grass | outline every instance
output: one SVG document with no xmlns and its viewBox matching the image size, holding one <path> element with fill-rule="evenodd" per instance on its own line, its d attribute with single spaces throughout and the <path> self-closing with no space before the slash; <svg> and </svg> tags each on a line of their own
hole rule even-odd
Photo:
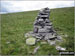
<svg viewBox="0 0 75 56">
<path fill-rule="evenodd" d="M 40 45 L 40 49 L 38 51 L 35 55 L 42 55 L 55 54 L 53 55 L 58 54 L 58 52 L 55 48 L 54 46 L 50 46 L 49 44 L 45 44 L 43 45 L 39 43 L 41 42 L 39 42 L 35 45 L 34 46 L 30 46 L 26 45 L 25 41 L 26 39 L 24 36 L 24 34 L 28 32 L 33 30 L 33 23 L 35 19 L 37 16 L 38 11 L 31 11 L 27 12 L 23 12 L 15 13 L 1 14 L 1 50 L 0 54 L 5 55 L 30 55 L 33 50 L 36 46 Z M 50 18 L 51 22 L 52 21 L 54 29 L 55 29 L 60 36 L 61 33 L 69 35 L 68 36 L 68 37 L 65 38 L 64 36 L 63 39 L 64 37 L 64 42 L 62 43 L 61 44 L 62 47 L 66 47 L 67 50 L 65 51 L 74 51 L 74 8 L 72 7 L 68 8 L 64 8 L 56 9 L 51 9 Z"/>
</svg>

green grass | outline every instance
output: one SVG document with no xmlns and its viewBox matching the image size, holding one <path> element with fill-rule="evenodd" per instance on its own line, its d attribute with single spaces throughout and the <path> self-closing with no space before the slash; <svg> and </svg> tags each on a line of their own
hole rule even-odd
<svg viewBox="0 0 75 56">
<path fill-rule="evenodd" d="M 0 54 L 5 55 L 30 55 L 30 52 L 33 52 L 33 50 L 36 46 L 40 45 L 40 49 L 38 51 L 35 55 L 43 55 L 54 54 L 58 54 L 58 52 L 55 48 L 54 46 L 50 46 L 49 44 L 44 44 L 44 45 L 39 42 L 35 45 L 34 46 L 30 46 L 26 45 L 25 41 L 26 39 L 24 36 L 24 34 L 28 32 L 33 30 L 33 23 L 36 17 L 37 17 L 38 11 L 31 11 L 27 12 L 22 12 L 16 13 L 2 14 L 1 17 L 1 50 Z M 68 36 L 67 38 L 63 37 L 64 38 L 64 42 L 62 43 L 61 44 L 62 47 L 66 47 L 68 49 L 65 51 L 74 51 L 74 8 L 72 7 L 68 8 L 64 8 L 56 9 L 51 9 L 50 18 L 50 19 L 53 23 L 53 26 L 55 30 L 56 30 L 59 35 L 61 34 L 59 33 L 67 34 Z"/>
</svg>

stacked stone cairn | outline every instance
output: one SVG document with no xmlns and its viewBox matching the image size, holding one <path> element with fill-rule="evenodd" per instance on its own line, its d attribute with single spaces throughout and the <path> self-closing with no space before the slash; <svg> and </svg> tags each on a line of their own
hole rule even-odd
<svg viewBox="0 0 75 56">
<path fill-rule="evenodd" d="M 65 50 L 67 49 L 60 47 L 57 43 L 56 45 L 56 41 L 62 42 L 60 41 L 62 41 L 62 37 L 57 34 L 53 27 L 52 23 L 49 19 L 50 13 L 50 9 L 49 8 L 45 8 L 41 10 L 40 11 L 37 17 L 36 18 L 35 22 L 34 23 L 34 27 L 33 32 L 26 33 L 25 35 L 26 37 L 31 36 L 33 37 L 33 40 L 35 37 L 36 41 L 34 40 L 33 43 L 31 38 L 31 41 L 29 37 L 26 42 L 30 45 L 33 45 L 39 41 L 43 40 L 47 41 L 50 45 L 55 45 L 57 50 Z M 36 47 L 34 50 L 34 54 L 36 52 L 38 48 Z M 28 40 L 29 40 L 29 41 L 28 42 Z M 31 44 L 31 42 L 32 42 L 32 43 Z"/>
<path fill-rule="evenodd" d="M 33 33 L 38 40 L 36 41 L 43 40 L 47 40 L 48 42 L 49 43 L 51 42 L 49 41 L 55 40 L 62 40 L 60 39 L 62 38 L 57 35 L 55 30 L 53 29 L 52 22 L 49 20 L 50 10 L 49 8 L 45 8 L 41 10 L 40 11 L 34 23 L 34 29 Z M 55 41 L 54 42 L 55 45 Z"/>
</svg>

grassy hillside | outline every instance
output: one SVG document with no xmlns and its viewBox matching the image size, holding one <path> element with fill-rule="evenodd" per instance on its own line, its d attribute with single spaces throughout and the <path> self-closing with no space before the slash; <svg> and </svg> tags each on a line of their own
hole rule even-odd
<svg viewBox="0 0 75 56">
<path fill-rule="evenodd" d="M 1 50 L 0 54 L 7 55 L 30 55 L 30 51 L 31 53 L 35 47 L 39 45 L 40 45 L 40 49 L 38 51 L 35 55 L 40 55 L 44 54 L 42 55 L 54 54 L 58 54 L 58 52 L 55 48 L 54 46 L 50 46 L 49 44 L 43 44 L 45 45 L 40 44 L 40 42 L 38 43 L 34 46 L 30 46 L 26 45 L 25 41 L 26 37 L 25 39 L 24 34 L 28 32 L 33 30 L 33 23 L 38 13 L 38 11 L 31 11 L 27 12 L 13 13 L 6 14 L 2 14 L 1 17 Z M 50 19 L 53 23 L 53 25 L 55 29 L 60 36 L 61 32 L 63 35 L 66 34 L 69 36 L 67 37 L 62 37 L 64 38 L 64 42 L 62 43 L 61 44 L 62 47 L 66 47 L 67 50 L 65 51 L 74 51 L 74 8 L 72 7 L 70 8 L 65 8 L 55 9 L 51 9 L 50 18 Z"/>
</svg>

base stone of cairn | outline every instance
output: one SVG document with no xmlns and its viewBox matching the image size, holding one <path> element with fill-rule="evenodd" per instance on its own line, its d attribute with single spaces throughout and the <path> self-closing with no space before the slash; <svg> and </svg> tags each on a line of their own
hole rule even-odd
<svg viewBox="0 0 75 56">
<path fill-rule="evenodd" d="M 57 35 L 55 30 L 53 29 L 52 22 L 49 20 L 50 10 L 49 8 L 44 8 L 42 11 L 41 9 L 37 17 L 36 18 L 35 22 L 34 23 L 34 27 L 33 32 L 29 33 L 29 35 L 32 35 L 35 39 L 36 37 L 36 42 L 41 41 L 39 40 L 44 40 L 49 41 L 47 42 L 51 45 L 55 45 L 56 44 L 56 40 L 61 41 L 62 39 L 61 35 L 60 37 Z"/>
</svg>

